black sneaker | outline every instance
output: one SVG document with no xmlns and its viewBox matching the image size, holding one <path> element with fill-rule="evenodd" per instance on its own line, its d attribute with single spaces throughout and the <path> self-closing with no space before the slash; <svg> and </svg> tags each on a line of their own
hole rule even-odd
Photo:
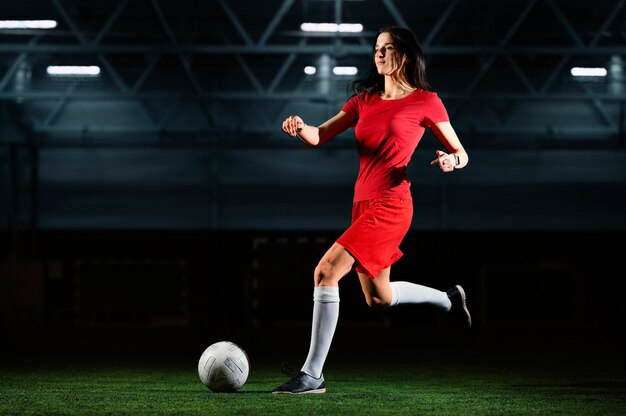
<svg viewBox="0 0 626 416">
<path fill-rule="evenodd" d="M 457 318 L 462 323 L 467 326 L 471 326 L 472 322 L 471 317 L 466 304 L 466 297 L 465 293 L 463 289 L 460 285 L 456 285 L 456 286 L 448 290 L 446 293 L 451 302 L 451 308 L 449 312 Z"/>
<path fill-rule="evenodd" d="M 302 371 L 297 372 L 292 378 L 273 390 L 272 391 L 273 394 L 317 394 L 326 392 L 325 383 L 323 375 L 319 378 L 315 378 Z"/>
</svg>

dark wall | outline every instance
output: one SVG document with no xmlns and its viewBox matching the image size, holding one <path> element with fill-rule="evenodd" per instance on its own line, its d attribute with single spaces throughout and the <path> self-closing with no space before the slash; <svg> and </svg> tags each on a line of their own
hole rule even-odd
<svg viewBox="0 0 626 416">
<path fill-rule="evenodd" d="M 340 231 L 321 231 L 254 232 L 58 231 L 4 235 L 0 268 L 2 326 L 8 348 L 71 348 L 113 346 L 123 349 L 136 348 L 151 339 L 154 348 L 185 348 L 217 338 L 240 338 L 263 345 L 286 335 L 308 337 L 311 310 L 313 268 Z M 463 340 L 470 342 L 595 342 L 613 345 L 622 341 L 626 320 L 626 307 L 622 301 L 625 286 L 619 261 L 626 238 L 626 232 L 594 231 L 508 232 L 410 232 L 402 246 L 405 255 L 392 269 L 392 280 L 407 280 L 445 290 L 457 283 L 465 286 L 475 325 Z M 434 342 L 423 333 L 439 334 L 436 342 L 449 342 L 453 325 L 444 314 L 428 306 L 404 306 L 384 311 L 371 310 L 364 303 L 356 275 L 352 272 L 341 281 L 340 337 L 350 333 L 391 333 L 409 328 L 408 335 L 391 339 L 395 342 L 421 344 Z"/>
<path fill-rule="evenodd" d="M 243 149 L 203 146 L 176 147 L 160 146 L 134 147 L 96 146 L 0 146 L 0 223 L 9 228 L 59 229 L 230 230 L 309 230 L 342 229 L 348 226 L 354 184 L 359 169 L 353 136 L 347 135 L 320 148 L 312 149 L 287 139 L 271 146 Z M 427 135 L 416 151 L 407 171 L 415 204 L 413 230 L 589 230 L 626 229 L 626 152 L 622 149 L 527 149 L 469 148 L 470 164 L 461 171 L 445 174 L 429 164 L 440 145 Z"/>
</svg>

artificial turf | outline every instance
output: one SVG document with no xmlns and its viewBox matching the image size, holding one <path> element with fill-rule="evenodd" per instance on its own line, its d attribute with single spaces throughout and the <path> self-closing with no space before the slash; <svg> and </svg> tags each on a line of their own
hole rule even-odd
<svg viewBox="0 0 626 416">
<path fill-rule="evenodd" d="M 619 354 L 562 350 L 543 354 L 505 351 L 462 351 L 436 349 L 408 350 L 396 349 L 381 355 L 379 351 L 337 353 L 329 357 L 325 371 L 328 393 L 319 395 L 273 395 L 269 392 L 288 377 L 280 372 L 280 358 L 250 351 L 251 371 L 246 384 L 236 393 L 213 393 L 200 383 L 196 368 L 199 354 L 165 355 L 91 355 L 21 354 L 3 358 L 0 382 L 0 414 L 5 415 L 120 415 L 124 414 L 205 415 L 466 415 L 626 415 L 626 381 L 623 358 Z"/>
</svg>

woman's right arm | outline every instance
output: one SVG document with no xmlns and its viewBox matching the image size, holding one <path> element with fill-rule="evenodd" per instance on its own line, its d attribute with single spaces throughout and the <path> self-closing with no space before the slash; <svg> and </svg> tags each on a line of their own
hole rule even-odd
<svg viewBox="0 0 626 416">
<path fill-rule="evenodd" d="M 336 115 L 317 127 L 308 125 L 298 116 L 290 116 L 283 122 L 282 127 L 283 131 L 291 136 L 300 138 L 306 144 L 310 146 L 320 146 L 333 137 L 348 129 L 354 123 L 354 116 L 349 115 L 343 111 L 339 111 Z"/>
</svg>

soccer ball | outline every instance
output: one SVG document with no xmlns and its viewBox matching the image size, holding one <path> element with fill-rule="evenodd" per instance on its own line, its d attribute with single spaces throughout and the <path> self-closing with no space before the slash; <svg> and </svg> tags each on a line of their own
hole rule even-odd
<svg viewBox="0 0 626 416">
<path fill-rule="evenodd" d="M 217 392 L 232 392 L 236 391 L 244 385 L 247 380 L 249 372 L 249 363 L 248 356 L 242 348 L 235 344 L 229 341 L 220 341 L 211 345 L 203 352 L 198 363 L 198 372 L 201 382 L 212 391 Z"/>
</svg>

